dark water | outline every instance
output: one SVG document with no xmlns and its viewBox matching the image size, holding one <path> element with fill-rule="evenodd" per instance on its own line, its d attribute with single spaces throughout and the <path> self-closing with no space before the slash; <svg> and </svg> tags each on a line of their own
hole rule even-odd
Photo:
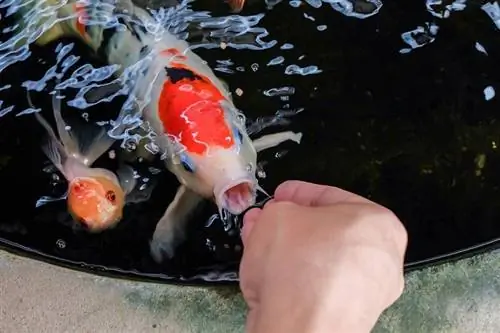
<svg viewBox="0 0 500 333">
<path fill-rule="evenodd" d="M 244 93 L 241 97 L 235 96 L 235 103 L 252 122 L 262 117 L 273 117 L 277 110 L 304 109 L 289 119 L 289 124 L 268 127 L 252 137 L 285 129 L 304 132 L 302 144 L 285 144 L 260 154 L 267 177 L 260 182 L 269 193 L 283 180 L 296 179 L 338 186 L 365 196 L 390 208 L 401 218 L 410 233 L 406 264 L 410 265 L 500 238 L 500 156 L 497 148 L 500 144 L 500 104 L 496 96 L 487 100 L 500 83 L 500 32 L 478 2 L 464 2 L 466 8 L 441 19 L 428 12 L 425 1 L 385 1 L 379 13 L 365 19 L 345 16 L 324 3 L 320 9 L 305 4 L 296 9 L 283 1 L 269 11 L 263 2 L 253 1 L 241 15 L 266 14 L 259 25 L 270 31 L 267 40 L 277 40 L 277 46 L 264 50 L 198 49 L 197 53 L 215 68 L 220 60 L 230 60 L 246 70 L 232 73 L 215 72 L 234 90 L 239 87 Z M 98 271 L 109 269 L 161 280 L 210 280 L 235 280 L 241 252 L 238 225 L 226 231 L 218 219 L 207 228 L 205 223 L 217 210 L 207 202 L 191 222 L 188 240 L 179 248 L 176 257 L 163 265 L 156 265 L 149 256 L 148 243 L 157 222 L 175 193 L 177 182 L 166 170 L 157 175 L 148 175 L 156 185 L 149 202 L 127 206 L 125 216 L 116 229 L 93 235 L 74 227 L 62 201 L 51 202 L 36 209 L 35 203 L 42 196 L 66 191 L 62 180 L 54 187 L 53 175 L 42 170 L 49 165 L 39 146 L 44 131 L 29 114 L 18 118 L 13 111 L 0 119 L 0 162 L 1 198 L 0 238 L 5 249 L 37 252 L 61 264 L 72 262 L 77 266 Z M 19 85 L 26 80 L 38 80 L 54 62 L 56 43 L 43 48 L 32 46 L 33 56 L 1 72 L 1 85 L 10 84 L 12 89 L 0 93 L 5 104 L 27 108 L 26 91 Z M 102 103 L 85 110 L 91 120 L 101 120 L 116 115 L 125 99 L 120 97 L 108 103 Z M 96 67 L 105 65 L 77 41 L 67 40 L 76 43 L 73 53 L 82 56 L 78 64 L 91 63 Z M 317 66 L 321 73 L 304 76 L 283 74 L 289 64 Z M 33 104 L 50 113 L 50 97 L 49 89 L 32 93 Z M 420 27 L 427 27 L 427 31 L 413 38 L 423 46 L 413 49 L 403 41 L 401 34 Z M 223 4 L 205 0 L 194 6 L 218 15 L 228 15 Z M 290 96 L 265 96 L 264 91 L 285 86 L 295 88 Z M 82 111 L 65 105 L 65 117 L 79 118 Z M 149 167 L 162 168 L 161 161 L 135 165 L 146 174 Z M 112 166 L 113 161 L 104 155 L 95 165 Z M 270 60 L 280 56 L 284 57 L 284 64 L 266 66 Z M 279 49 L 285 43 L 293 43 L 294 49 Z M 327 30 L 319 31 L 319 25 L 327 25 Z"/>
</svg>

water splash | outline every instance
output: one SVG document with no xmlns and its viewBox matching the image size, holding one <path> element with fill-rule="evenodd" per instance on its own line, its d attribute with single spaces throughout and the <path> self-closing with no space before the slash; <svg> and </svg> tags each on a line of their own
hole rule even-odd
<svg viewBox="0 0 500 333">
<path fill-rule="evenodd" d="M 231 69 L 230 67 L 234 65 L 234 61 L 233 63 L 230 59 L 225 59 L 227 60 L 218 60 L 216 61 L 217 63 L 216 67 L 213 68 L 214 71 L 225 72 L 223 73 L 231 74 L 235 73 L 235 70 Z"/>
<path fill-rule="evenodd" d="M 481 6 L 481 8 L 491 19 L 497 28 L 500 29 L 500 8 L 497 1 L 493 1 L 495 2 L 488 2 Z"/>
<path fill-rule="evenodd" d="M 279 56 L 270 60 L 267 64 L 267 66 L 273 66 L 281 64 L 285 61 L 285 58 L 283 56 Z"/>
<path fill-rule="evenodd" d="M 295 88 L 290 86 L 285 86 L 283 87 L 277 88 L 273 88 L 266 90 L 264 90 L 263 94 L 270 97 L 273 96 L 286 96 L 293 95 L 295 92 Z"/>
<path fill-rule="evenodd" d="M 482 53 L 486 55 L 488 55 L 488 54 L 484 46 L 478 42 L 476 42 L 475 45 L 476 50 L 477 50 Z"/>
<path fill-rule="evenodd" d="M 233 15 L 218 17 L 213 17 L 209 11 L 200 11 L 196 12 L 189 8 L 189 4 L 195 0 L 184 0 L 178 6 L 170 8 L 162 8 L 150 11 L 155 20 L 178 38 L 189 41 L 192 49 L 200 48 L 210 49 L 215 48 L 228 47 L 238 49 L 265 50 L 273 47 L 277 44 L 276 40 L 265 41 L 264 38 L 270 35 L 267 29 L 257 26 L 265 15 L 263 13 L 249 16 Z"/>
<path fill-rule="evenodd" d="M 456 0 L 448 4 L 443 4 L 446 2 L 442 0 L 426 0 L 426 7 L 429 13 L 436 17 L 444 19 L 450 16 L 451 12 L 458 11 L 463 11 L 466 7 L 466 0 Z"/>
<path fill-rule="evenodd" d="M 365 19 L 377 14 L 380 10 L 384 4 L 379 0 L 305 0 L 307 4 L 314 8 L 318 8 L 322 7 L 323 3 L 329 4 L 334 10 L 346 16 L 361 19 Z M 296 8 L 300 7 L 303 1 L 297 0 L 290 0 L 289 5 Z M 311 18 L 307 16 L 306 18 Z"/>
<path fill-rule="evenodd" d="M 309 20 L 314 22 L 315 20 L 315 18 L 314 17 L 309 15 L 306 13 L 302 14 L 305 16 L 303 17 Z"/>
<path fill-rule="evenodd" d="M 263 40 L 269 35 L 267 29 L 257 26 L 265 14 L 247 16 L 233 15 L 214 18 L 209 12 L 195 12 L 189 6 L 194 0 L 184 0 L 176 7 L 148 10 L 154 21 L 143 22 L 129 16 L 126 8 L 120 8 L 111 3 L 94 3 L 87 1 L 80 1 L 92 15 L 82 18 L 82 22 L 88 26 L 99 25 L 105 28 L 115 27 L 125 29 L 119 19 L 144 27 L 146 31 L 154 35 L 159 35 L 166 30 L 179 38 L 189 40 L 193 49 L 200 47 L 209 49 L 219 47 L 224 42 L 226 46 L 238 49 L 265 50 L 275 46 L 278 42 L 274 40 L 268 41 Z M 21 22 L 8 28 L 5 32 L 14 32 L 13 36 L 0 44 L 0 72 L 12 65 L 26 60 L 31 56 L 30 45 L 44 33 L 55 25 L 76 18 L 76 14 L 57 16 L 58 10 L 67 4 L 68 0 L 63 0 L 55 4 L 39 0 L 9 0 L 0 3 L 0 8 L 8 8 L 6 16 L 22 13 Z M 57 88 L 80 88 L 78 95 L 69 105 L 82 109 L 98 103 L 90 103 L 82 97 L 87 93 L 103 86 L 94 83 L 108 79 L 118 71 L 117 65 L 111 65 L 100 68 L 94 68 L 90 65 L 84 65 L 73 72 L 71 77 L 60 84 Z M 28 90 L 42 91 L 52 78 L 60 79 L 80 58 L 74 55 L 66 57 L 73 47 L 71 44 L 57 49 L 57 63 L 49 69 L 41 79 L 23 82 L 23 86 Z M 122 84 L 130 78 L 137 69 L 124 69 L 125 73 L 111 84 Z M 109 101 L 116 97 L 130 93 L 130 87 L 125 87 L 100 101 Z M 0 115 L 6 114 L 15 109 L 7 106 Z M 27 109 L 19 114 L 30 114 Z M 59 72 L 55 69 L 59 66 L 63 69 Z"/>
<path fill-rule="evenodd" d="M 493 87 L 491 86 L 489 86 L 484 89 L 484 97 L 487 102 L 495 97 L 495 91 Z"/>
<path fill-rule="evenodd" d="M 37 201 L 35 205 L 36 208 L 38 208 L 46 204 L 59 201 L 66 200 L 68 195 L 68 192 L 67 192 L 62 195 L 58 197 L 44 196 L 40 197 Z"/>
<path fill-rule="evenodd" d="M 285 70 L 285 74 L 290 75 L 300 75 L 305 76 L 307 75 L 318 74 L 322 72 L 318 67 L 313 65 L 304 67 L 302 69 L 300 66 L 293 64 L 294 65 L 289 65 Z"/>
<path fill-rule="evenodd" d="M 247 130 L 250 135 L 258 133 L 264 129 L 273 126 L 288 126 L 291 122 L 290 118 L 305 110 L 304 108 L 290 108 L 289 97 L 294 95 L 296 91 L 294 87 L 290 86 L 283 86 L 281 87 L 271 88 L 263 91 L 263 95 L 272 98 L 277 98 L 285 104 L 273 114 L 274 115 L 258 117 L 247 126 Z"/>
<path fill-rule="evenodd" d="M 414 49 L 420 48 L 433 42 L 434 42 L 436 36 L 439 28 L 435 23 L 425 23 L 425 26 L 419 26 L 415 29 L 401 34 L 403 41 L 411 48 L 402 48 L 399 52 L 403 54 L 411 52 L 413 48 Z"/>
</svg>

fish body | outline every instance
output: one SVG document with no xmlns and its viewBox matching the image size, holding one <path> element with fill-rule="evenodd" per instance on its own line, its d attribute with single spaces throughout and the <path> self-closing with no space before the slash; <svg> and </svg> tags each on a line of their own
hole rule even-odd
<svg viewBox="0 0 500 333">
<path fill-rule="evenodd" d="M 133 170 L 127 167 L 123 167 L 119 170 L 120 178 L 112 172 L 106 169 L 91 167 L 95 160 L 105 152 L 115 140 L 110 138 L 101 127 L 99 133 L 85 132 L 79 132 L 67 126 L 61 115 L 60 100 L 53 94 L 53 113 L 59 137 L 59 140 L 52 128 L 40 113 L 35 113 L 36 120 L 46 129 L 49 136 L 48 141 L 43 147 L 43 151 L 65 178 L 68 183 L 67 208 L 73 218 L 84 225 L 90 232 L 98 232 L 113 227 L 121 220 L 127 195 L 131 192 L 135 185 L 135 180 L 133 176 Z"/>
<path fill-rule="evenodd" d="M 218 78 L 207 64 L 189 48 L 189 44 L 164 30 L 157 33 L 150 33 L 143 27 L 159 25 L 150 14 L 127 0 L 114 2 L 113 15 L 119 9 L 132 19 L 120 18 L 124 30 L 117 27 L 104 29 L 99 25 L 81 25 L 85 20 L 92 19 L 95 13 L 92 6 L 85 8 L 70 1 L 56 15 L 68 15 L 77 19 L 62 21 L 60 28 L 52 27 L 53 38 L 44 34 L 40 40 L 46 43 L 64 35 L 78 36 L 111 64 L 119 64 L 123 70 L 148 55 L 152 60 L 147 69 L 134 83 L 134 95 L 139 100 L 148 100 L 141 115 L 151 126 L 156 135 L 154 139 L 163 154 L 166 167 L 176 176 L 180 183 L 177 193 L 157 225 L 150 246 L 152 256 L 158 263 L 173 256 L 176 247 L 184 238 L 184 226 L 193 211 L 204 198 L 216 203 L 220 213 L 240 214 L 255 203 L 257 191 L 261 189 L 256 178 L 257 147 L 268 148 L 287 140 L 300 142 L 301 134 L 289 132 L 278 133 L 270 137 L 258 139 L 266 145 L 254 144 L 247 134 L 244 117 L 234 105 L 227 85 Z"/>
</svg>

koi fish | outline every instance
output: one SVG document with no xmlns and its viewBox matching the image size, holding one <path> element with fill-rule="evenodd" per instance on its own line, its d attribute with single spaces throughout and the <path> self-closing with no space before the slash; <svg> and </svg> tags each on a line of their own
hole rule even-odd
<svg viewBox="0 0 500 333">
<path fill-rule="evenodd" d="M 256 177 L 257 152 L 272 147 L 289 140 L 300 143 L 303 134 L 288 131 L 265 136 L 252 142 L 246 130 L 244 117 L 234 104 L 228 87 L 197 54 L 190 49 L 189 44 L 166 31 L 162 31 L 160 36 L 149 33 L 144 26 L 158 24 L 148 12 L 127 0 L 116 2 L 123 13 L 134 19 L 128 20 L 121 14 L 117 20 L 128 29 L 106 28 L 96 25 L 82 26 L 82 18 L 92 18 L 93 12 L 79 1 L 59 8 L 55 15 L 62 16 L 65 12 L 75 19 L 61 21 L 40 37 L 37 43 L 42 45 L 64 36 L 77 36 L 94 49 L 96 53 L 104 56 L 108 63 L 121 65 L 121 70 L 135 63 L 147 54 L 151 56 L 152 62 L 142 76 L 134 84 L 134 95 L 140 100 L 149 100 L 141 115 L 144 120 L 149 123 L 156 135 L 154 141 L 164 155 L 166 168 L 176 176 L 180 183 L 174 198 L 157 224 L 150 245 L 150 252 L 155 261 L 161 262 L 172 257 L 177 247 L 185 238 L 185 227 L 191 214 L 204 199 L 210 200 L 217 205 L 221 218 L 227 213 L 237 215 L 254 205 L 258 191 L 265 192 L 260 186 Z"/>
<path fill-rule="evenodd" d="M 91 166 L 105 151 L 109 149 L 115 140 L 107 135 L 105 130 L 101 128 L 99 133 L 91 132 L 78 132 L 68 126 L 63 119 L 61 113 L 61 103 L 54 93 L 52 98 L 53 112 L 59 139 L 47 121 L 39 112 L 35 112 L 35 118 L 45 129 L 49 136 L 48 142 L 41 147 L 48 158 L 63 175 L 68 182 L 67 207 L 73 218 L 83 224 L 90 232 L 98 232 L 112 227 L 121 220 L 124 206 L 126 202 L 126 196 L 131 193 L 136 184 L 133 171 L 130 167 L 122 166 L 118 171 L 119 177 L 109 170 L 101 168 L 92 168 Z M 32 104 L 28 93 L 28 102 Z"/>
</svg>

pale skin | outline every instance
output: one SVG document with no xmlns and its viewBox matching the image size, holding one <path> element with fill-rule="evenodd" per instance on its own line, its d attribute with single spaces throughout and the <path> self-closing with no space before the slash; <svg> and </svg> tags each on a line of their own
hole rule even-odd
<svg viewBox="0 0 500 333">
<path fill-rule="evenodd" d="M 366 333 L 371 331 L 382 312 L 390 306 L 401 296 L 404 286 L 403 264 L 407 245 L 407 232 L 398 218 L 388 209 L 360 196 L 337 188 L 298 181 L 287 181 L 277 188 L 273 199 L 261 209 L 255 208 L 245 213 L 242 234 L 244 249 L 240 270 L 240 288 L 249 308 L 246 325 L 246 333 L 321 333 L 325 332 L 346 333 Z"/>
</svg>

